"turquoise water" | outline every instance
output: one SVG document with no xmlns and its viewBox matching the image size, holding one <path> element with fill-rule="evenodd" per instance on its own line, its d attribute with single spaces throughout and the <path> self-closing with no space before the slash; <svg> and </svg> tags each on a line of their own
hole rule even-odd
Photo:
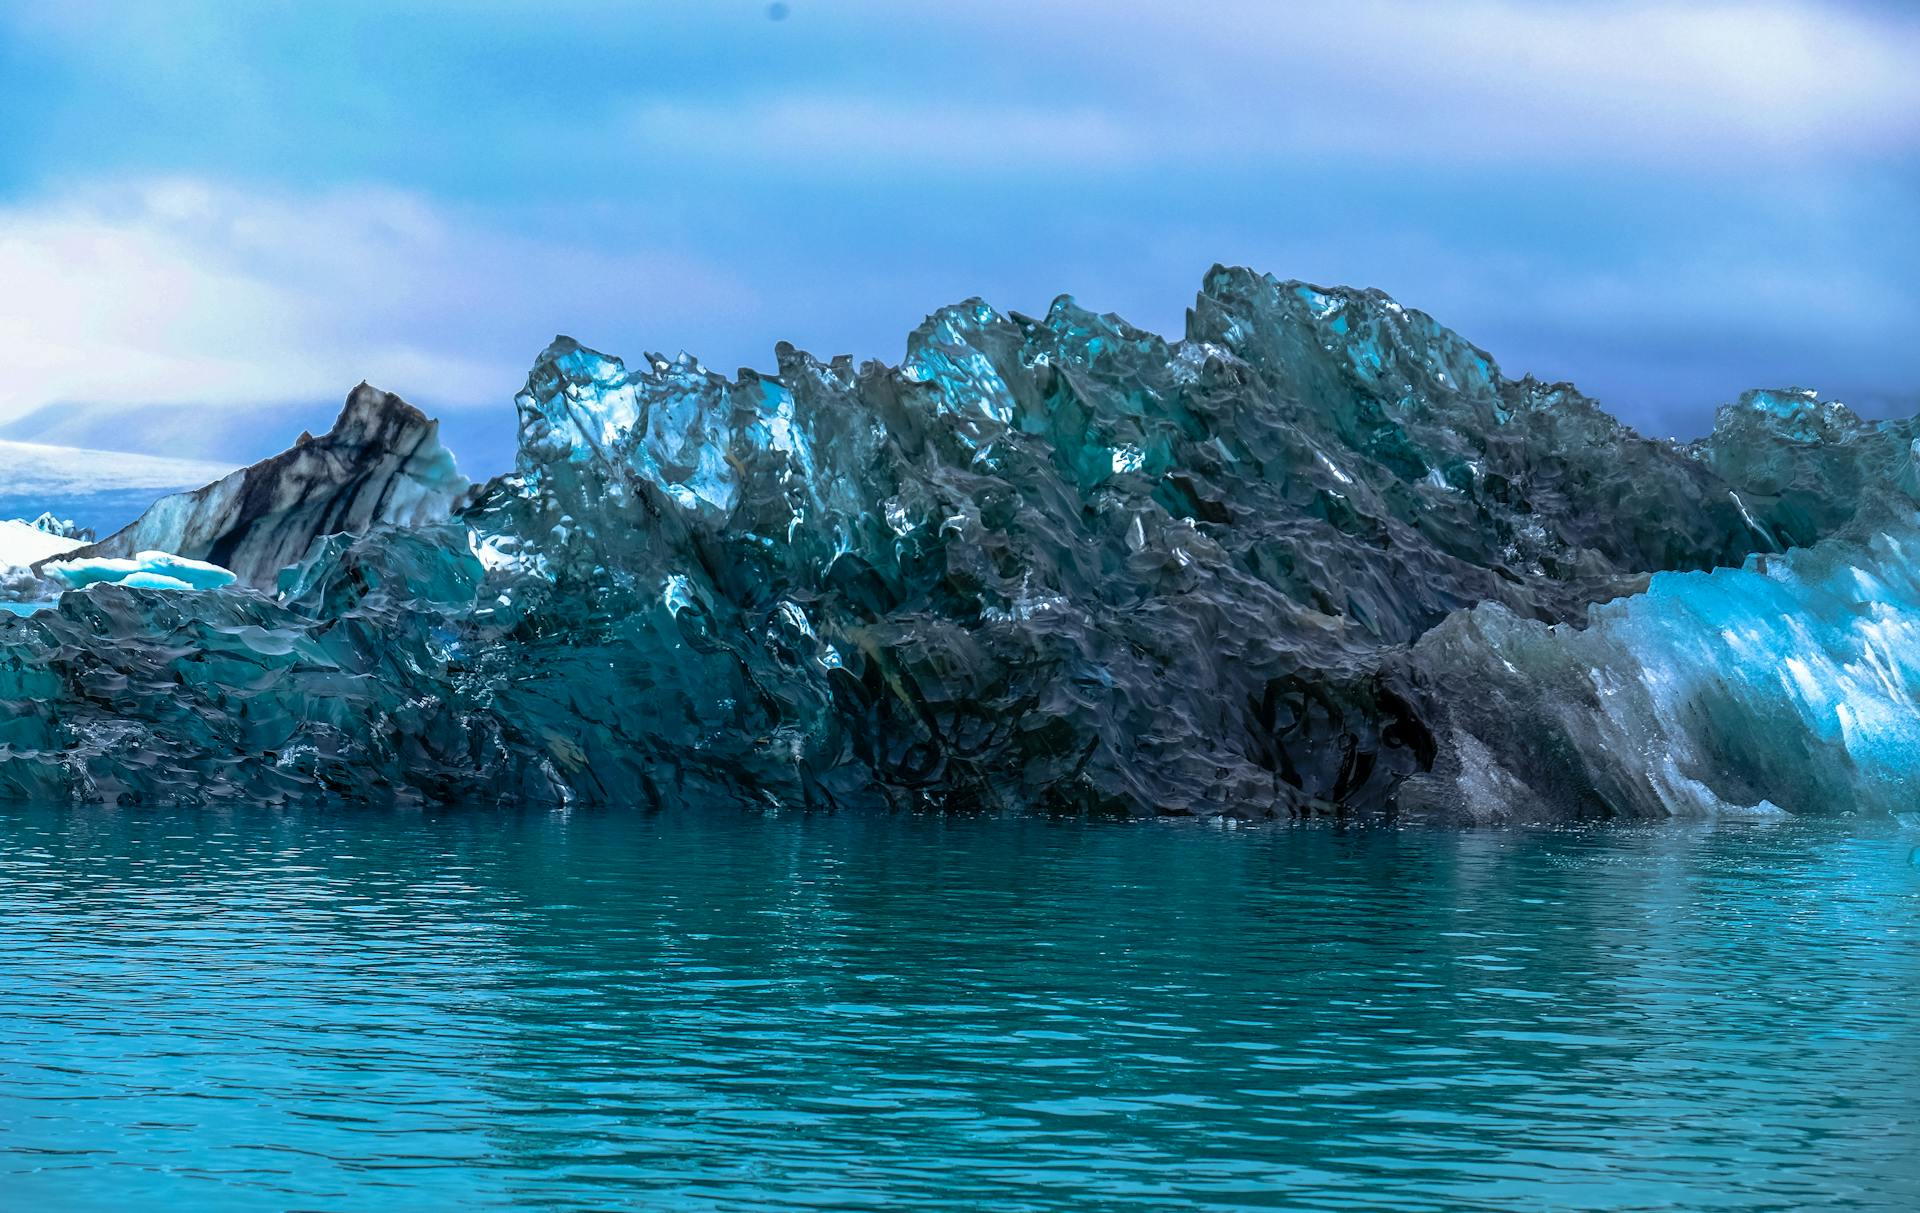
<svg viewBox="0 0 1920 1213">
<path fill-rule="evenodd" d="M 644 1208 L 649 1209 L 1912 1209 L 1920 1206 L 1920 832 L 1895 823 L 1461 834 L 937 818 L 222 812 L 0 809 L 0 1206 L 24 1209 Z"/>
</svg>

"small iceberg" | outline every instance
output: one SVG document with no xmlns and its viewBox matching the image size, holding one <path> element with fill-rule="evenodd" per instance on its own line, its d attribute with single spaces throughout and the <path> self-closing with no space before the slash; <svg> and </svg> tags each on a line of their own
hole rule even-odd
<svg viewBox="0 0 1920 1213">
<path fill-rule="evenodd" d="M 0 568 L 24 568 L 86 546 L 92 540 L 83 532 L 76 534 L 72 525 L 53 518 L 50 514 L 44 514 L 33 522 L 17 519 L 0 520 Z"/>
<path fill-rule="evenodd" d="M 88 557 L 41 564 L 41 573 L 70 589 L 83 589 L 96 584 L 108 583 L 137 588 L 168 590 L 212 590 L 232 584 L 237 579 L 234 573 L 220 566 L 155 550 L 141 551 L 130 558 Z"/>
<path fill-rule="evenodd" d="M 92 542 L 92 535 L 48 513 L 30 522 L 22 519 L 0 520 L 0 611 L 18 615 L 29 615 L 52 606 L 57 595 L 32 568 L 35 563 L 61 557 Z"/>
</svg>

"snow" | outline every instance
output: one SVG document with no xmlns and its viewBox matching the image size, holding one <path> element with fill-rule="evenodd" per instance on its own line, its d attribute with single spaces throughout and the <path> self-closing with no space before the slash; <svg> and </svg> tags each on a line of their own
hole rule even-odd
<svg viewBox="0 0 1920 1213">
<path fill-rule="evenodd" d="M 0 439 L 0 480 L 4 480 L 8 497 L 54 497 L 102 491 L 137 489 L 165 490 L 198 486 L 216 480 L 234 470 L 229 464 Z"/>
<path fill-rule="evenodd" d="M 86 541 L 62 537 L 36 528 L 31 523 L 17 519 L 0 521 L 0 567 L 23 567 L 86 546 Z"/>
</svg>

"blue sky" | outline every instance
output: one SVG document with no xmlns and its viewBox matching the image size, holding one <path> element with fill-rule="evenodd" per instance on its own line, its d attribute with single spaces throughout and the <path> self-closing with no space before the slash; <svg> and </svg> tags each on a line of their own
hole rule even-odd
<svg viewBox="0 0 1920 1213">
<path fill-rule="evenodd" d="M 0 17 L 0 422 L 56 402 L 141 408 L 148 445 L 188 454 L 214 419 L 311 401 L 318 420 L 363 376 L 470 425 L 510 423 L 510 399 L 531 359 L 556 331 L 623 355 L 689 349 L 717 369 L 770 365 L 773 342 L 897 360 L 906 334 L 931 308 L 977 293 L 1005 310 L 1039 311 L 1057 293 L 1174 333 L 1207 265 L 1224 260 L 1306 280 L 1382 287 L 1489 348 L 1508 372 L 1570 378 L 1644 429 L 1690 436 L 1744 386 L 1806 384 L 1877 411 L 1920 409 L 1920 6 L 1859 3 L 1215 3 L 789 0 L 779 20 L 763 2 L 161 3 L 11 0 Z"/>
</svg>

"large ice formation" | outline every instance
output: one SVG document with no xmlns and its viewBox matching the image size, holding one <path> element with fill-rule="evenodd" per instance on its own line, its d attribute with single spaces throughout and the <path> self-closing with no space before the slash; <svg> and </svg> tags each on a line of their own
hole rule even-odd
<svg viewBox="0 0 1920 1213">
<path fill-rule="evenodd" d="M 125 559 L 144 551 L 158 550 L 220 565 L 252 585 L 271 586 L 279 570 L 303 556 L 315 536 L 337 533 L 358 533 L 380 524 L 416 525 L 445 518 L 468 486 L 438 439 L 438 425 L 398 397 L 363 384 L 352 392 L 331 431 L 318 438 L 307 435 L 281 454 L 228 475 L 201 489 L 162 498 L 132 523 L 80 553 L 88 557 Z"/>
<path fill-rule="evenodd" d="M 414 515 L 308 510 L 294 527 L 258 502 L 366 500 L 297 484 L 211 490 L 120 542 L 221 562 L 252 584 L 182 595 L 100 583 L 0 629 L 0 795 L 185 803 L 236 799 L 928 807 L 1126 813 L 1415 815 L 1448 819 L 1856 809 L 1895 804 L 1920 769 L 1920 731 L 1912 728 L 1920 597 L 1904 554 L 1920 549 L 1913 421 L 1869 423 L 1808 393 L 1753 393 L 1723 412 L 1711 437 L 1687 447 L 1641 438 L 1569 386 L 1503 377 L 1487 353 L 1379 293 L 1322 288 L 1216 267 L 1174 342 L 1059 299 L 1043 318 L 1001 315 L 977 300 L 939 311 L 911 335 L 900 366 L 819 360 L 781 345 L 774 374 L 713 375 L 685 355 L 627 364 L 560 338 L 540 357 L 519 397 L 519 464 L 446 517 L 447 487 Z M 310 547 L 211 536 L 322 534 Z"/>
</svg>

